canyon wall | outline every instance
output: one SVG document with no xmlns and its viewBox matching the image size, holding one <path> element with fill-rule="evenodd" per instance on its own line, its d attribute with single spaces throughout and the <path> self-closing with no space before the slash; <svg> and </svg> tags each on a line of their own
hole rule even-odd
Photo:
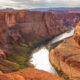
<svg viewBox="0 0 80 80">
<path fill-rule="evenodd" d="M 74 27 L 80 19 L 80 14 L 76 13 L 65 13 L 59 14 L 55 12 L 48 12 L 32 11 L 0 11 L 0 70 L 4 72 L 10 72 L 15 71 L 22 68 L 28 67 L 28 60 L 30 55 L 29 55 L 31 50 L 33 49 L 35 45 L 42 42 L 43 41 L 52 37 L 54 37 L 66 31 L 72 27 Z"/>
<path fill-rule="evenodd" d="M 75 32 L 74 36 L 73 36 L 75 41 L 76 41 L 79 46 L 80 44 L 80 21 L 75 30 Z"/>
<path fill-rule="evenodd" d="M 51 49 L 50 56 L 50 60 L 51 64 L 55 66 L 55 69 L 56 67 L 58 71 L 62 71 L 63 73 L 69 77 L 69 79 L 68 80 L 70 79 L 75 80 L 80 80 L 80 23 L 79 23 L 76 28 L 75 31 L 74 36 L 72 38 L 66 39 L 65 38 L 64 42 L 62 42 L 59 46 L 52 50 Z"/>
<path fill-rule="evenodd" d="M 26 42 L 27 40 L 31 40 L 33 38 L 46 37 L 44 36 L 49 37 L 53 37 L 61 33 L 65 32 L 68 28 L 73 27 L 77 24 L 76 23 L 80 20 L 80 14 L 76 13 L 74 13 L 60 14 L 53 12 L 47 12 L 31 11 L 1 11 L 0 14 L 0 42 L 3 43 L 12 42 L 12 40 L 17 41 Z"/>
<path fill-rule="evenodd" d="M 48 12 L 37 12 L 33 11 L 35 12 L 27 11 L 10 11 L 8 12 L 0 12 L 0 42 L 4 42 L 2 43 L 6 42 L 4 43 L 11 42 L 7 40 L 13 39 L 14 41 L 18 41 L 18 40 L 23 42 L 27 42 L 26 41 L 30 39 L 28 38 L 33 38 L 37 37 L 36 38 L 48 36 L 47 37 L 55 36 L 67 30 L 66 26 L 65 28 L 63 24 L 59 23 L 56 19 L 58 15 L 54 13 Z M 57 23 L 55 22 L 56 20 L 57 22 Z"/>
</svg>

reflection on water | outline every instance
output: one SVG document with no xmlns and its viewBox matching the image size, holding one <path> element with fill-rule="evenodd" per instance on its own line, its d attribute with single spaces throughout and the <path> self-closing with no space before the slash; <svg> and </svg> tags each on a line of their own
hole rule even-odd
<svg viewBox="0 0 80 80">
<path fill-rule="evenodd" d="M 47 50 L 45 46 L 43 47 L 41 47 L 37 52 L 33 52 L 32 59 L 31 58 L 31 63 L 34 64 L 35 68 L 47 71 L 48 72 L 52 73 L 56 75 L 57 74 L 55 70 L 52 66 L 49 61 L 49 57 L 48 54 L 49 56 L 49 51 Z M 52 40 L 49 42 L 49 45 L 56 42 L 68 37 L 72 36 L 74 32 L 74 27 L 70 32 L 66 33 L 64 33 L 56 37 Z"/>
<path fill-rule="evenodd" d="M 56 72 L 54 68 L 52 66 L 49 61 L 49 56 L 48 58 L 49 52 L 45 47 L 41 49 L 40 50 L 33 54 L 33 57 L 31 61 L 33 62 L 31 63 L 35 65 L 35 68 L 47 71 L 51 73 L 56 74 Z"/>
</svg>

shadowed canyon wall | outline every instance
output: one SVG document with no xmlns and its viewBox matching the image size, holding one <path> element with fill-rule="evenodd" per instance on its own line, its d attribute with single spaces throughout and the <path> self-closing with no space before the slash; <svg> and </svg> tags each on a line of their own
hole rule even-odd
<svg viewBox="0 0 80 80">
<path fill-rule="evenodd" d="M 46 37 L 53 37 L 61 33 L 66 31 L 68 27 L 74 27 L 76 24 L 80 19 L 80 14 L 76 13 L 72 13 L 60 14 L 53 12 L 45 12 L 29 11 L 1 11 L 0 14 L 0 42 L 4 42 L 2 43 L 6 42 L 4 43 L 10 42 L 9 40 L 11 39 L 11 43 L 13 38 L 14 41 L 18 41 L 18 40 L 23 42 L 27 42 L 26 41 L 30 39 L 28 38 L 33 38 L 37 37 L 36 38 L 48 36 Z"/>
</svg>

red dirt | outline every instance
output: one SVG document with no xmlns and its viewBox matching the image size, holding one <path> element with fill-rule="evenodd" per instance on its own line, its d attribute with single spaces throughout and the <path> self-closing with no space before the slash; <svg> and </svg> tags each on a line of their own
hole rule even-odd
<svg viewBox="0 0 80 80">
<path fill-rule="evenodd" d="M 21 70 L 17 72 L 13 73 L 4 74 L 0 75 L 0 80 L 65 80 L 57 76 L 55 76 L 52 74 L 41 70 L 29 68 L 27 68 L 22 70 Z"/>
</svg>

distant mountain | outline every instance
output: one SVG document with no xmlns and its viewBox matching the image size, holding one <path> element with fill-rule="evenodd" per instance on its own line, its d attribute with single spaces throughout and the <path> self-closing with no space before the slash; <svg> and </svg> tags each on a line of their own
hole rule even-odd
<svg viewBox="0 0 80 80">
<path fill-rule="evenodd" d="M 16 10 L 13 8 L 6 8 L 4 9 L 0 9 L 1 10 Z"/>
<path fill-rule="evenodd" d="M 39 8 L 27 9 L 20 9 L 20 10 L 24 10 L 35 11 L 55 11 L 60 12 L 60 11 L 64 12 L 66 10 L 78 10 L 76 11 L 80 10 L 80 7 L 68 8 L 61 7 L 59 8 Z M 6 8 L 4 9 L 0 9 L 1 10 L 19 10 L 19 9 L 10 8 Z"/>
<path fill-rule="evenodd" d="M 60 7 L 62 8 L 40 8 L 30 9 L 26 9 L 24 10 L 36 11 L 49 11 L 62 10 L 80 10 L 80 7 L 72 8 L 66 8 Z"/>
<path fill-rule="evenodd" d="M 36 8 L 34 9 L 26 9 L 24 10 L 36 11 L 47 11 L 51 9 L 52 8 Z"/>
</svg>

